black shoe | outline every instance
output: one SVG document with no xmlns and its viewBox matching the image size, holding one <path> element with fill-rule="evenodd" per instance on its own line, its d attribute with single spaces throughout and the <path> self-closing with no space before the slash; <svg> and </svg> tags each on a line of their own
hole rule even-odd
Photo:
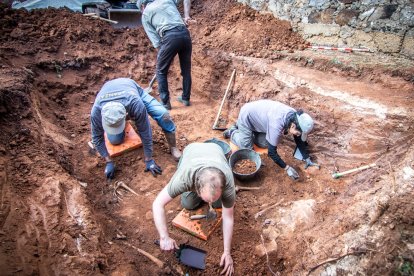
<svg viewBox="0 0 414 276">
<path fill-rule="evenodd" d="M 169 101 L 165 104 L 162 105 L 168 110 L 171 110 L 172 109 L 171 104 Z"/>
<path fill-rule="evenodd" d="M 190 102 L 191 101 L 182 99 L 182 96 L 178 96 L 180 97 L 177 97 L 177 100 L 186 106 L 190 106 Z"/>
<path fill-rule="evenodd" d="M 234 131 L 237 130 L 237 126 L 235 124 L 233 125 L 229 128 L 227 129 L 223 132 L 223 136 L 225 139 L 229 139 Z"/>
</svg>

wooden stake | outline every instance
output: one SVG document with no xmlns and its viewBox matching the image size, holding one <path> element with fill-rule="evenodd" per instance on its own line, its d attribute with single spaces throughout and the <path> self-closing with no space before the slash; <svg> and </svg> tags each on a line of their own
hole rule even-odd
<svg viewBox="0 0 414 276">
<path fill-rule="evenodd" d="M 358 168 L 353 169 L 339 173 L 336 173 L 332 174 L 332 176 L 335 180 L 336 179 L 348 174 L 361 171 L 370 168 L 375 167 L 376 165 L 374 162 L 373 164 L 362 166 Z"/>
<path fill-rule="evenodd" d="M 164 264 L 161 260 L 149 253 L 127 242 L 124 243 L 137 251 L 148 258 L 153 262 L 160 268 L 163 268 Z"/>
<path fill-rule="evenodd" d="M 100 17 L 100 16 L 94 13 L 90 13 L 86 14 L 82 14 L 85 16 L 94 18 L 104 21 L 114 24 L 118 24 L 118 21 L 116 21 Z"/>
<path fill-rule="evenodd" d="M 230 79 L 226 90 L 221 103 L 218 113 L 212 128 L 213 130 L 220 129 L 217 126 L 218 122 L 221 112 L 222 109 L 226 98 L 231 86 L 231 84 L 233 80 L 236 70 L 235 68 L 233 71 Z"/>
<path fill-rule="evenodd" d="M 239 186 L 237 184 L 235 188 L 236 192 L 241 191 L 247 191 L 258 190 L 262 189 L 259 187 L 253 187 Z"/>
</svg>

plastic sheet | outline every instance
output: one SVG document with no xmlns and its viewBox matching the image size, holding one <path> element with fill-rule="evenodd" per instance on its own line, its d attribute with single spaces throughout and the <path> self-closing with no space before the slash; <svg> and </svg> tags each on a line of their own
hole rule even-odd
<svg viewBox="0 0 414 276">
<path fill-rule="evenodd" d="M 28 10 L 37 9 L 43 9 L 51 7 L 54 8 L 59 8 L 66 7 L 73 11 L 80 12 L 82 11 L 82 4 L 87 2 L 91 2 L 91 0 L 30 0 L 26 1 L 14 1 L 12 5 L 12 8 L 17 9 L 23 8 Z M 106 1 L 102 1 L 96 0 L 93 2 L 104 2 Z"/>
</svg>

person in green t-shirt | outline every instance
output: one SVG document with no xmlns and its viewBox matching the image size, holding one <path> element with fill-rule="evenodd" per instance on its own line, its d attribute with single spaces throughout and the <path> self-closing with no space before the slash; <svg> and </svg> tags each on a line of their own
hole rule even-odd
<svg viewBox="0 0 414 276">
<path fill-rule="evenodd" d="M 160 248 L 163 250 L 172 250 L 178 247 L 176 241 L 168 235 L 165 212 L 165 205 L 181 194 L 181 202 L 183 207 L 187 209 L 195 209 L 204 202 L 207 202 L 216 208 L 222 207 L 223 225 L 223 236 L 224 250 L 219 264 L 224 267 L 222 273 L 226 275 L 232 275 L 234 271 L 232 258 L 230 254 L 234 220 L 233 212 L 236 194 L 234 180 L 232 171 L 222 150 L 218 145 L 211 143 L 192 143 L 185 148 L 177 170 L 170 181 L 158 195 L 153 203 L 153 213 L 155 224 L 160 236 Z"/>
</svg>

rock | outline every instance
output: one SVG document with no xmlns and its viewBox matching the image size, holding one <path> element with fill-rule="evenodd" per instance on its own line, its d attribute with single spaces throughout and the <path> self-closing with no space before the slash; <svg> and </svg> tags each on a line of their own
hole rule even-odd
<svg viewBox="0 0 414 276">
<path fill-rule="evenodd" d="M 404 38 L 401 51 L 404 55 L 411 56 L 411 57 L 414 56 L 414 29 L 411 29 L 411 30 L 407 32 Z"/>
<path fill-rule="evenodd" d="M 330 3 L 330 1 L 324 0 L 310 0 L 308 5 L 311 7 L 314 7 L 321 10 L 326 9 L 329 7 Z"/>
<path fill-rule="evenodd" d="M 381 19 L 386 19 L 390 18 L 397 8 L 397 5 L 386 5 L 376 8 L 375 10 L 371 15 L 369 18 L 369 21 L 375 21 Z"/>
<path fill-rule="evenodd" d="M 85 182 L 78 181 L 80 182 L 78 182 L 82 187 L 86 188 L 87 187 L 87 183 Z"/>
<path fill-rule="evenodd" d="M 340 31 L 340 27 L 338 26 L 328 25 L 317 23 L 319 24 L 304 24 L 302 25 L 304 34 L 310 36 L 318 35 L 322 35 L 327 37 L 332 36 L 336 36 L 338 35 Z"/>
<path fill-rule="evenodd" d="M 319 12 L 320 11 L 312 11 L 308 18 L 310 24 L 311 23 L 320 23 L 329 24 L 333 23 L 333 15 L 335 11 L 334 9 L 327 9 L 327 10 Z"/>
<path fill-rule="evenodd" d="M 400 48 L 400 46 L 402 43 L 402 36 L 401 36 L 394 34 L 388 33 L 377 32 L 374 37 L 374 41 L 376 44 L 379 50 L 386 53 L 395 53 L 399 52 Z"/>
<path fill-rule="evenodd" d="M 352 35 L 354 35 L 355 31 L 354 33 L 354 28 L 351 27 L 347 25 L 345 26 L 343 26 L 340 31 L 340 35 L 339 33 L 340 38 L 346 39 L 352 37 Z"/>
<path fill-rule="evenodd" d="M 145 216 L 146 220 L 152 220 L 153 219 L 153 215 L 152 211 L 147 211 L 149 212 L 146 212 Z"/>
<path fill-rule="evenodd" d="M 126 240 L 127 238 L 124 234 L 120 233 L 116 234 L 116 239 L 119 240 Z"/>
<path fill-rule="evenodd" d="M 410 4 L 412 5 L 408 5 L 403 8 L 400 13 L 400 19 L 399 17 L 400 24 L 402 24 L 406 26 L 414 26 L 414 5 Z"/>
<path fill-rule="evenodd" d="M 359 12 L 350 9 L 346 9 L 339 12 L 335 19 L 335 23 L 336 23 L 341 26 L 348 25 L 348 24 L 351 20 L 352 19 L 358 17 L 359 13 Z"/>
<path fill-rule="evenodd" d="M 371 8 L 370 10 L 366 11 L 359 16 L 360 21 L 361 20 L 365 20 L 368 16 L 369 17 L 374 13 L 375 9 L 376 8 Z"/>
</svg>

